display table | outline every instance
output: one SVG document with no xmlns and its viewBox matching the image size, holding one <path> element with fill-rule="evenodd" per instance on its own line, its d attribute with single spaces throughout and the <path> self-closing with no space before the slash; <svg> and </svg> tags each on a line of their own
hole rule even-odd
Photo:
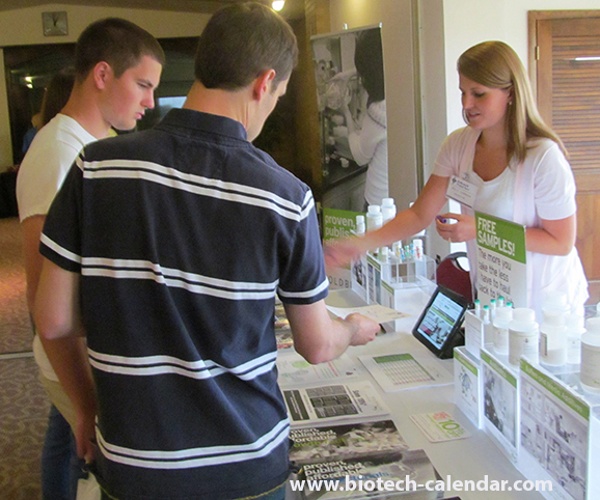
<svg viewBox="0 0 600 500">
<path fill-rule="evenodd" d="M 402 390 L 392 393 L 380 392 L 391 411 L 392 418 L 411 448 L 423 448 L 444 481 L 448 477 L 454 479 L 480 481 L 487 476 L 490 480 L 503 481 L 512 486 L 515 481 L 525 479 L 488 436 L 485 432 L 474 427 L 454 404 L 454 386 L 448 385 Z M 409 416 L 446 410 L 472 435 L 464 439 L 432 444 L 411 419 Z M 396 352 L 408 352 L 435 358 L 432 354 L 409 333 L 403 332 L 381 336 L 369 345 L 350 349 L 349 354 L 354 358 L 362 354 L 384 354 Z M 458 496 L 462 499 L 485 499 L 544 498 L 541 494 L 533 492 L 522 493 L 508 492 L 465 492 L 453 490 L 445 490 L 445 497 Z M 453 360 L 436 360 L 449 370 L 453 371 Z M 369 373 L 365 370 L 365 375 L 379 389 Z"/>
<path fill-rule="evenodd" d="M 458 497 L 465 500 L 532 498 L 544 498 L 539 492 L 493 491 L 461 491 L 452 486 L 454 480 L 471 480 L 475 482 L 487 479 L 491 483 L 504 481 L 508 488 L 526 479 L 505 456 L 485 432 L 476 428 L 461 412 L 454 403 L 454 384 L 450 384 L 399 390 L 385 393 L 358 358 L 363 355 L 382 355 L 398 353 L 411 353 L 416 356 L 427 357 L 440 368 L 453 373 L 453 360 L 439 360 L 409 333 L 428 297 L 423 297 L 421 305 L 407 301 L 407 310 L 411 316 L 404 319 L 405 323 L 397 332 L 383 334 L 366 346 L 352 347 L 346 353 L 355 363 L 361 380 L 369 380 L 390 409 L 391 418 L 411 449 L 423 449 L 439 474 L 450 486 L 444 493 L 443 498 Z M 450 413 L 471 435 L 463 439 L 435 443 L 431 443 L 410 417 L 415 415 L 443 411 Z M 332 291 L 327 302 L 337 307 L 355 307 L 360 305 L 360 299 L 350 291 Z"/>
</svg>

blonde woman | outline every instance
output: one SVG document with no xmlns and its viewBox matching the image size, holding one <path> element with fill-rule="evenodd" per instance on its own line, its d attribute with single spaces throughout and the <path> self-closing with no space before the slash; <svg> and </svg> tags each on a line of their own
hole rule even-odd
<svg viewBox="0 0 600 500">
<path fill-rule="evenodd" d="M 335 242 L 326 247 L 326 261 L 329 266 L 343 265 L 370 249 L 409 237 L 423 229 L 436 219 L 436 228 L 441 237 L 451 242 L 467 242 L 472 281 L 476 283 L 475 223 L 473 214 L 475 210 L 525 225 L 528 269 L 528 306 L 539 312 L 545 293 L 554 289 L 566 292 L 573 310 L 580 310 L 587 299 L 587 282 L 575 247 L 576 223 L 575 183 L 563 144 L 558 137 L 542 120 L 537 110 L 525 69 L 513 49 L 501 41 L 488 41 L 473 46 L 461 55 L 457 65 L 464 118 L 468 126 L 452 132 L 444 142 L 438 155 L 433 172 L 413 206 L 401 212 L 380 230 L 369 233 L 364 237 Z M 471 184 L 476 195 L 472 206 L 463 205 L 460 213 L 439 213 L 446 201 L 446 195 L 453 175 Z"/>
</svg>

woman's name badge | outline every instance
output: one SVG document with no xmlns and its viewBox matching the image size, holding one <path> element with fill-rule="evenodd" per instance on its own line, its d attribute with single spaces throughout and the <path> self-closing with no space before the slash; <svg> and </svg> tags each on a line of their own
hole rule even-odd
<svg viewBox="0 0 600 500">
<path fill-rule="evenodd" d="M 457 176 L 451 176 L 446 196 L 472 209 L 476 198 L 478 187 L 474 184 L 468 181 L 467 178 L 460 178 Z"/>
</svg>

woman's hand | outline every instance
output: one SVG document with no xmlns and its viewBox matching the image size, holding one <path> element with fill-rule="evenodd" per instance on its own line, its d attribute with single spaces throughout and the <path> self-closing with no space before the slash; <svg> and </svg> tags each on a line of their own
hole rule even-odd
<svg viewBox="0 0 600 500">
<path fill-rule="evenodd" d="M 452 213 L 447 213 L 436 216 L 436 229 L 439 235 L 445 240 L 451 243 L 464 242 L 474 239 L 476 235 L 475 218 L 469 215 Z"/>
<path fill-rule="evenodd" d="M 354 260 L 358 259 L 365 252 L 362 248 L 357 237 L 349 238 L 331 241 L 325 244 L 324 249 L 325 262 L 326 268 L 330 270 L 346 266 Z"/>
</svg>

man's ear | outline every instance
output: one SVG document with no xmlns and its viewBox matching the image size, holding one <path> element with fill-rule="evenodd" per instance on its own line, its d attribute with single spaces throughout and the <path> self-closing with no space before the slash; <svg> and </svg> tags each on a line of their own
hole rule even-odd
<svg viewBox="0 0 600 500">
<path fill-rule="evenodd" d="M 253 87 L 253 97 L 258 100 L 261 100 L 265 93 L 270 92 L 273 90 L 271 85 L 274 79 L 275 79 L 276 73 L 274 69 L 269 69 L 264 71 L 255 79 Z"/>
<path fill-rule="evenodd" d="M 102 89 L 105 87 L 107 79 L 112 75 L 112 68 L 106 61 L 102 61 L 97 63 L 92 70 L 93 74 L 94 81 L 97 88 Z"/>
</svg>

